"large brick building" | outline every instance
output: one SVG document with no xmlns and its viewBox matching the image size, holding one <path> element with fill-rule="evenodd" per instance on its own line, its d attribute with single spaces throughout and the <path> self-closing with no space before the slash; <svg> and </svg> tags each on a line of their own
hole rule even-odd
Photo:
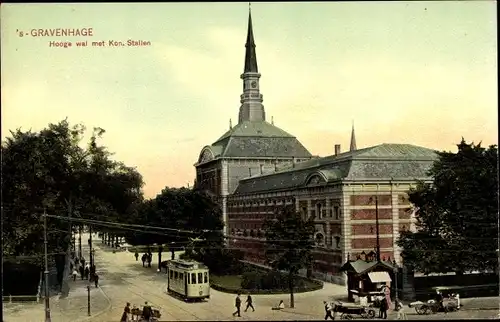
<svg viewBox="0 0 500 322">
<path fill-rule="evenodd" d="M 419 180 L 429 181 L 427 172 L 437 156 L 434 150 L 407 144 L 382 144 L 377 146 L 341 153 L 338 145 L 337 154 L 294 164 L 282 170 L 241 180 L 234 193 L 227 198 L 227 214 L 229 234 L 238 238 L 230 239 L 230 246 L 244 250 L 246 259 L 251 261 L 265 263 L 264 250 L 265 232 L 261 228 L 266 217 L 272 216 L 277 206 L 292 205 L 305 216 L 315 216 L 316 230 L 315 234 L 316 246 L 314 252 L 313 275 L 322 279 L 343 284 L 345 276 L 338 271 L 349 257 L 354 257 L 363 252 L 368 253 L 376 249 L 376 213 L 378 209 L 380 250 L 381 258 L 395 260 L 400 263 L 400 251 L 395 243 L 401 230 L 413 229 L 414 221 L 413 210 L 408 200 L 407 192 Z"/>
<path fill-rule="evenodd" d="M 293 205 L 306 216 L 314 216 L 316 225 L 313 273 L 316 277 L 343 284 L 345 276 L 339 272 L 340 267 L 350 257 L 363 252 L 368 253 L 375 249 L 376 232 L 375 218 L 376 208 L 373 200 L 377 195 L 378 207 L 381 257 L 390 258 L 400 262 L 399 249 L 394 245 L 401 230 L 411 229 L 414 221 L 412 211 L 406 193 L 419 180 L 430 180 L 426 173 L 437 156 L 434 150 L 406 144 L 385 144 L 357 150 L 353 125 L 349 152 L 341 153 L 339 145 L 335 145 L 335 155 L 319 158 L 313 157 L 305 147 L 292 135 L 266 121 L 263 99 L 259 89 L 259 77 L 251 17 L 249 15 L 244 72 L 241 76 L 243 87 L 240 103 L 238 123 L 212 144 L 202 148 L 196 165 L 196 186 L 210 192 L 219 199 L 222 209 L 226 235 L 235 237 L 229 239 L 229 246 L 244 250 L 246 260 L 264 264 L 264 250 L 265 232 L 261 229 L 265 218 L 272 215 L 278 206 Z"/>
</svg>

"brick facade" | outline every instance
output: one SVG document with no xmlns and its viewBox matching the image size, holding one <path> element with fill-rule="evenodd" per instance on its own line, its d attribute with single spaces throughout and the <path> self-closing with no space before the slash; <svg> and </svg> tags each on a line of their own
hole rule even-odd
<svg viewBox="0 0 500 322">
<path fill-rule="evenodd" d="M 373 224 L 353 224 L 352 227 L 352 235 L 375 235 L 376 233 L 376 225 L 375 223 Z M 393 225 L 391 224 L 379 224 L 379 233 L 382 234 L 392 234 L 393 230 Z"/>
<path fill-rule="evenodd" d="M 399 219 L 409 219 L 411 218 L 412 210 L 411 208 L 405 208 L 403 209 L 399 209 L 398 214 L 399 212 Z"/>
<path fill-rule="evenodd" d="M 373 249 L 376 245 L 376 237 L 372 238 L 357 238 L 353 237 L 351 241 L 351 245 L 353 249 L 368 249 L 366 250 Z M 380 243 L 380 248 L 392 248 L 393 246 L 393 241 L 392 237 L 388 237 L 386 238 L 381 238 L 379 239 Z"/>
<path fill-rule="evenodd" d="M 376 210 L 374 209 L 353 209 L 351 215 L 351 219 L 354 220 L 375 220 L 376 218 Z M 386 209 L 378 209 L 378 216 L 379 220 L 382 219 L 392 219 L 392 209 Z"/>
<path fill-rule="evenodd" d="M 371 195 L 355 195 L 351 196 L 351 205 L 355 206 L 374 205 L 375 205 L 375 199 L 374 201 L 375 194 Z M 392 199 L 391 195 L 378 195 L 378 204 L 379 206 L 390 205 L 392 204 Z M 374 200 L 370 201 L 370 199 L 371 198 Z"/>
</svg>

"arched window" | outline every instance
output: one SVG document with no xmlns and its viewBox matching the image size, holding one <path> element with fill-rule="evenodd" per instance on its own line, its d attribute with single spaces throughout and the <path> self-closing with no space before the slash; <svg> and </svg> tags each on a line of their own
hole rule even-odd
<svg viewBox="0 0 500 322">
<path fill-rule="evenodd" d="M 248 231 L 246 230 L 243 231 L 243 236 L 246 237 L 248 237 Z"/>
<path fill-rule="evenodd" d="M 340 237 L 336 236 L 335 239 L 335 248 L 340 248 Z"/>
<path fill-rule="evenodd" d="M 254 230 L 250 230 L 250 234 L 249 232 L 250 237 L 256 237 L 255 231 Z"/>
<path fill-rule="evenodd" d="M 317 233 L 315 237 L 316 244 L 321 245 L 325 244 L 324 243 L 324 235 L 321 233 Z"/>
<path fill-rule="evenodd" d="M 321 203 L 317 203 L 316 206 L 316 210 L 318 218 L 321 219 L 323 218 L 322 213 L 322 207 Z"/>
</svg>

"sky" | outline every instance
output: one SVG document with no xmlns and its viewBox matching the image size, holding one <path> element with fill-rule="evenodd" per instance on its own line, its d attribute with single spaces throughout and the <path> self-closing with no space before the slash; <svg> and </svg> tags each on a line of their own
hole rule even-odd
<svg viewBox="0 0 500 322">
<path fill-rule="evenodd" d="M 36 131 L 67 118 L 71 124 L 83 123 L 87 128 L 100 127 L 107 130 L 101 142 L 114 152 L 114 158 L 137 168 L 145 180 L 145 197 L 153 197 L 164 188 L 192 185 L 195 175 L 194 165 L 203 147 L 216 141 L 229 127 L 229 118 L 236 124 L 238 116 L 248 18 L 248 3 L 173 3 L 1 4 L 1 65 L 2 141 L 16 128 Z M 325 156 L 334 154 L 334 144 L 341 144 L 343 150 L 348 150 L 352 123 L 354 122 L 358 149 L 383 143 L 407 143 L 440 150 L 454 151 L 461 138 L 485 145 L 498 144 L 497 48 L 496 5 L 494 1 L 436 2 L 353 2 L 253 3 L 251 7 L 261 88 L 268 121 L 273 117 L 275 125 L 296 136 L 313 155 Z M 93 36 L 20 36 L 18 31 L 48 28 L 93 28 Z M 150 41 L 152 45 L 141 47 L 91 47 L 91 41 L 128 40 Z M 68 48 L 48 47 L 51 41 L 69 41 L 74 45 Z M 89 41 L 89 47 L 75 47 L 76 41 Z"/>
</svg>

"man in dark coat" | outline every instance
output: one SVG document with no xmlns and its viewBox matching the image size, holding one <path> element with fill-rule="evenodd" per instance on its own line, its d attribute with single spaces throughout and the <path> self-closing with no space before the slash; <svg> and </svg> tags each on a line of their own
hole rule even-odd
<svg viewBox="0 0 500 322">
<path fill-rule="evenodd" d="M 99 275 L 96 273 L 95 272 L 93 278 L 95 285 L 96 289 L 98 286 L 99 279 Z"/>
<path fill-rule="evenodd" d="M 233 314 L 233 316 L 236 316 L 236 313 L 238 317 L 241 317 L 240 312 L 241 307 L 241 303 L 240 294 L 238 293 L 236 298 L 235 300 L 235 304 L 236 310 Z"/>
<path fill-rule="evenodd" d="M 253 302 L 252 298 L 250 294 L 248 294 L 246 302 L 247 304 L 245 311 L 246 313 L 247 311 L 250 307 L 251 307 L 254 313 L 255 310 L 253 306 Z"/>
<path fill-rule="evenodd" d="M 82 281 L 83 280 L 85 276 L 84 267 L 82 266 L 80 266 L 79 269 L 81 277 Z"/>
<path fill-rule="evenodd" d="M 145 306 L 143 308 L 142 315 L 145 321 L 150 321 L 152 314 L 152 310 L 150 306 L 149 307 L 148 302 L 145 302 Z"/>
<path fill-rule="evenodd" d="M 388 303 L 386 298 L 385 295 L 381 302 L 380 311 L 380 318 L 385 319 L 387 319 L 387 317 Z"/>
<path fill-rule="evenodd" d="M 141 258 L 143 266 L 144 268 L 145 266 L 145 264 L 147 256 L 146 254 L 143 254 Z"/>
</svg>

